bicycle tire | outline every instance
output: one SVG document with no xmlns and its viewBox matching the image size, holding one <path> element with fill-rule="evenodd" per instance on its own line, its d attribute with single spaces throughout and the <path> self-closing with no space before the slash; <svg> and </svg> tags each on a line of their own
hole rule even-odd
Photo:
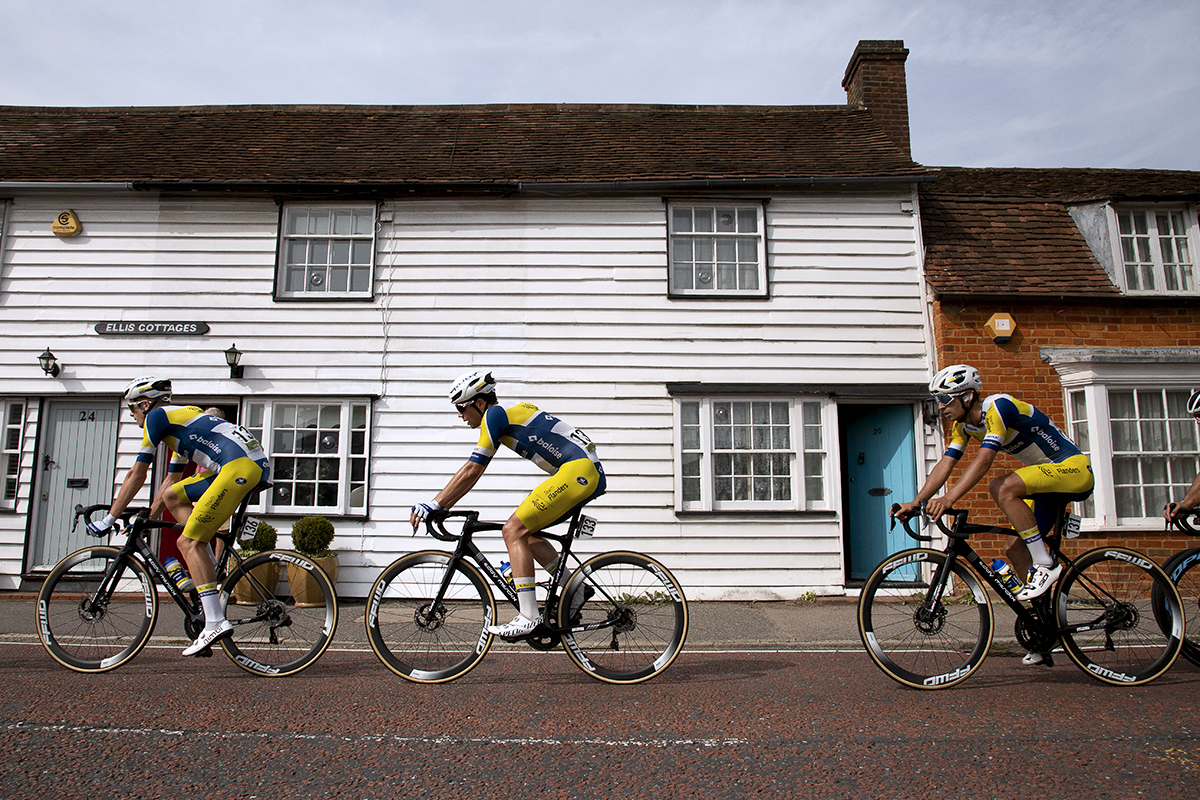
<svg viewBox="0 0 1200 800">
<path fill-rule="evenodd" d="M 1121 547 L 1105 547 L 1085 552 L 1065 571 L 1056 588 L 1054 601 L 1059 628 L 1105 620 L 1091 629 L 1060 634 L 1067 656 L 1092 677 L 1102 682 L 1122 686 L 1147 684 L 1166 672 L 1174 662 L 1182 646 L 1183 614 L 1178 593 L 1163 569 L 1141 553 Z M 1160 625 L 1156 617 L 1155 606 L 1163 602 L 1174 617 L 1171 625 Z"/>
<path fill-rule="evenodd" d="M 1163 569 L 1177 588 L 1184 611 L 1184 635 L 1180 653 L 1185 659 L 1200 667 L 1200 546 L 1176 553 L 1164 564 Z M 1155 610 L 1161 626 L 1168 623 L 1169 615 L 1165 613 L 1166 606 L 1158 592 L 1155 597 Z"/>
<path fill-rule="evenodd" d="M 612 684 L 635 684 L 652 678 L 669 667 L 681 652 L 686 639 L 689 615 L 683 590 L 668 569 L 653 559 L 638 553 L 616 551 L 593 556 L 578 567 L 565 587 L 559 602 L 558 627 L 572 629 L 562 635 L 564 648 L 573 662 L 592 677 Z M 592 630 L 580 629 L 600 622 L 606 626 Z M 582 602 L 573 614 L 573 600 L 578 595 Z M 583 595 L 586 586 L 592 589 L 592 595 Z"/>
<path fill-rule="evenodd" d="M 892 554 L 875 568 L 861 591 L 857 613 L 860 636 L 870 659 L 890 678 L 908 687 L 926 690 L 947 688 L 963 682 L 978 670 L 990 649 L 994 628 L 993 610 L 984 586 L 964 562 L 956 559 L 951 572 L 961 585 L 955 592 L 934 604 L 927 602 L 932 576 L 947 558 L 946 553 L 922 548 L 912 548 Z M 909 576 L 914 565 L 928 566 L 930 578 L 913 581 Z"/>
<path fill-rule="evenodd" d="M 77 672 L 100 673 L 114 669 L 133 659 L 150 639 L 158 612 L 158 600 L 152 577 L 140 561 L 129 556 L 121 557 L 119 548 L 99 545 L 82 549 L 67 556 L 52 569 L 40 588 L 36 605 L 37 629 L 40 641 L 51 657 L 60 664 Z M 95 608 L 84 607 L 100 588 L 100 584 L 110 565 L 118 558 L 122 559 L 115 592 Z"/>
<path fill-rule="evenodd" d="M 461 677 L 475 667 L 487 653 L 494 639 L 485 629 L 494 623 L 496 612 L 495 601 L 485 578 L 474 565 L 466 561 L 458 562 L 448 582 L 446 593 L 437 607 L 433 608 L 433 600 L 446 576 L 451 554 L 442 551 L 430 550 L 407 554 L 389 565 L 375 582 L 368 597 L 365 621 L 367 638 L 374 652 L 387 668 L 404 679 L 418 683 L 442 683 Z"/>
<path fill-rule="evenodd" d="M 274 550 L 258 553 L 242 561 L 224 581 L 221 591 L 221 601 L 226 610 L 226 616 L 235 626 L 232 636 L 221 641 L 222 648 L 230 659 L 243 670 L 259 676 L 278 677 L 294 674 L 308 668 L 325 652 L 333 638 L 338 618 L 338 604 L 333 584 L 317 563 L 300 553 L 284 550 Z M 291 582 L 301 579 L 302 572 L 316 588 L 321 600 L 297 602 Z M 270 586 L 253 571 L 277 566 L 279 573 L 275 586 Z M 285 571 L 289 573 L 287 590 L 281 586 Z M 236 591 L 237 603 L 230 601 Z"/>
</svg>

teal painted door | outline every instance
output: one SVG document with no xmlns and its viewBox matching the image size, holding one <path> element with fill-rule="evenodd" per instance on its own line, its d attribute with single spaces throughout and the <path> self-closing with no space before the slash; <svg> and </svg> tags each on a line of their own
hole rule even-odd
<svg viewBox="0 0 1200 800">
<path fill-rule="evenodd" d="M 909 405 L 871 407 L 846 427 L 847 485 L 846 510 L 850 580 L 865 580 L 879 563 L 889 554 L 916 544 L 897 526 L 889 531 L 889 510 L 892 503 L 910 501 L 917 492 L 913 407 Z"/>
</svg>

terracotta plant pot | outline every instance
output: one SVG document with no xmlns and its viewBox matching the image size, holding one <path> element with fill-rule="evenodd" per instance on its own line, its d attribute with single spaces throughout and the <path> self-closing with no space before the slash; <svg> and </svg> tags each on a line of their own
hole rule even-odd
<svg viewBox="0 0 1200 800">
<path fill-rule="evenodd" d="M 287 567 L 288 582 L 296 606 L 307 607 L 325 606 L 325 600 L 320 588 L 310 577 L 307 572 L 289 563 Z M 335 555 L 330 557 L 313 559 L 329 577 L 330 583 L 336 585 L 339 562 Z"/>
</svg>

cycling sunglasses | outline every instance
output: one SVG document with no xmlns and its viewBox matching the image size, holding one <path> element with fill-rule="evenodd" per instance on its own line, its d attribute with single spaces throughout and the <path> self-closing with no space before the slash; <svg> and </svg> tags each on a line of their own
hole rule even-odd
<svg viewBox="0 0 1200 800">
<path fill-rule="evenodd" d="M 939 406 L 945 407 L 949 405 L 953 400 L 958 398 L 960 395 L 934 395 L 935 399 Z"/>
</svg>

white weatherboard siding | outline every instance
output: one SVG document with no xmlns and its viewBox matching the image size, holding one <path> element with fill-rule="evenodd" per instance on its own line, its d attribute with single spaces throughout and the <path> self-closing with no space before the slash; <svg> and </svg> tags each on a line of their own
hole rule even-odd
<svg viewBox="0 0 1200 800">
<path fill-rule="evenodd" d="M 666 383 L 911 385 L 927 380 L 928 362 L 914 216 L 899 207 L 912 193 L 908 186 L 893 192 L 774 195 L 767 206 L 770 300 L 674 300 L 667 297 L 666 212 L 661 198 L 414 199 L 382 204 L 373 302 L 273 302 L 278 209 L 271 200 L 161 198 L 136 192 L 23 198 L 10 207 L 4 250 L 0 360 L 9 395 L 116 394 L 136 373 L 162 373 L 175 379 L 180 398 L 374 396 L 369 521 L 335 520 L 342 565 L 338 589 L 343 596 L 364 596 L 382 567 L 403 552 L 444 545 L 409 532 L 408 508 L 438 491 L 469 454 L 477 436 L 458 420 L 444 395 L 454 377 L 472 368 L 492 369 L 501 384 L 501 402 L 528 400 L 584 429 L 596 442 L 608 476 L 609 493 L 589 507 L 601 524 L 581 553 L 629 547 L 659 558 L 674 571 L 693 599 L 782 598 L 843 591 L 841 516 L 675 517 L 673 407 Z M 540 471 L 504 449 L 464 504 L 501 520 L 542 477 Z M 101 339 L 91 328 L 97 320 L 183 318 L 209 322 L 209 335 L 188 339 Z M 0 581 L 15 582 L 24 536 L 23 514 L 0 516 Z M 69 206 L 83 219 L 84 236 L 62 241 L 48 232 L 54 213 Z M 839 507 L 836 423 L 827 427 L 831 508 Z M 246 380 L 230 381 L 220 352 L 234 342 L 245 354 Z M 138 433 L 130 422 L 122 426 L 117 481 L 131 463 Z M 65 364 L 59 380 L 43 378 L 34 358 L 48 345 Z M 499 555 L 499 537 L 485 548 Z M 289 520 L 272 520 L 286 533 Z"/>
<path fill-rule="evenodd" d="M 409 489 L 408 501 L 431 498 L 467 456 L 476 437 L 447 410 L 444 392 L 451 379 L 470 368 L 491 368 L 501 383 L 501 402 L 528 400 L 586 430 L 597 444 L 609 478 L 609 494 L 589 506 L 600 521 L 596 538 L 582 546 L 587 552 L 627 546 L 663 559 L 695 598 L 781 598 L 843 590 L 840 517 L 677 518 L 674 512 L 672 406 L 666 383 L 885 384 L 924 382 L 928 373 L 914 218 L 899 209 L 907 193 L 774 197 L 767 207 L 771 300 L 672 300 L 667 297 L 665 210 L 660 198 L 395 202 L 390 247 L 381 257 L 381 274 L 393 281 L 386 394 L 395 407 L 377 414 L 376 488 Z M 503 520 L 539 478 L 532 466 L 502 451 L 466 503 Z M 414 547 L 413 539 L 389 540 L 379 533 L 368 558 L 381 567 L 396 553 Z M 836 425 L 832 427 L 830 499 L 838 506 Z M 411 297 L 401 314 L 397 299 Z M 386 493 L 375 492 L 376 511 Z"/>
</svg>

